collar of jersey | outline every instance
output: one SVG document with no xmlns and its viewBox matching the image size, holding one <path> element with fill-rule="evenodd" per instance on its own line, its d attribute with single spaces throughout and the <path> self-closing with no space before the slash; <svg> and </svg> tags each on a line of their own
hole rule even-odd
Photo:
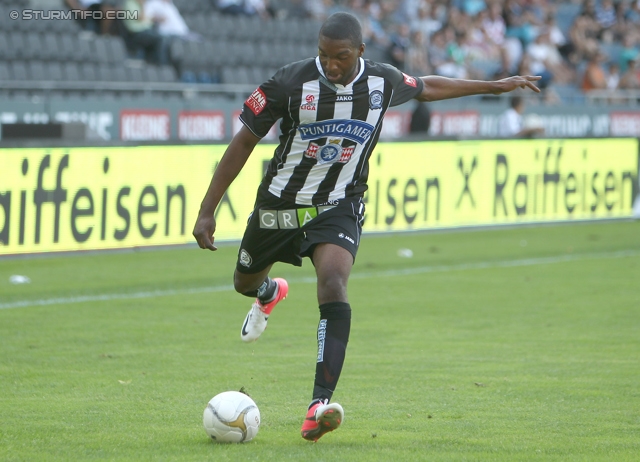
<svg viewBox="0 0 640 462">
<path fill-rule="evenodd" d="M 363 58 L 359 58 L 359 71 L 355 78 L 347 85 L 345 86 L 339 84 L 335 84 L 329 81 L 326 77 L 321 66 L 319 56 L 317 56 L 315 62 L 319 73 L 323 76 L 326 81 L 335 87 L 339 90 L 346 89 L 350 89 L 353 85 L 361 76 L 364 72 L 365 67 L 365 63 Z"/>
</svg>

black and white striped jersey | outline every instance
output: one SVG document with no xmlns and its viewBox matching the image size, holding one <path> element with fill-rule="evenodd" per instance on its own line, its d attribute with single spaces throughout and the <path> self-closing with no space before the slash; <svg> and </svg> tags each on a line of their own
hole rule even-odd
<svg viewBox="0 0 640 462">
<path fill-rule="evenodd" d="M 269 80 L 256 89 L 245 102 L 240 119 L 257 137 L 264 137 L 276 121 L 282 117 L 280 139 L 261 186 L 282 200 L 299 205 L 317 205 L 347 197 L 361 197 L 367 189 L 368 161 L 379 137 L 384 115 L 389 107 L 401 104 L 417 96 L 424 89 L 421 79 L 404 74 L 393 66 L 360 59 L 359 72 L 354 80 L 347 86 L 333 84 L 324 77 L 319 57 L 290 64 L 282 68 Z"/>
</svg>

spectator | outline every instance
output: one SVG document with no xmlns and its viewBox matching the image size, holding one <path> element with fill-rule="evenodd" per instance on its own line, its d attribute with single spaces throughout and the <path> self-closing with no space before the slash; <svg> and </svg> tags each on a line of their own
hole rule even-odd
<svg viewBox="0 0 640 462">
<path fill-rule="evenodd" d="M 268 1 L 269 0 L 245 0 L 244 4 L 245 10 L 245 14 L 249 16 L 259 16 L 261 19 L 266 20 L 273 18 L 275 16 L 275 12 Z"/>
<path fill-rule="evenodd" d="M 429 51 L 429 55 L 432 67 L 437 75 L 454 78 L 466 78 L 467 72 L 464 63 L 460 64 L 454 60 L 448 48 L 446 36 L 448 32 L 453 33 L 452 29 L 446 28 L 434 33 Z"/>
<path fill-rule="evenodd" d="M 155 28 L 152 18 L 146 16 L 144 6 L 147 0 L 124 0 L 122 9 L 132 13 L 138 19 L 129 19 L 123 20 L 125 31 L 125 40 L 129 49 L 134 51 L 143 53 L 145 60 L 157 65 L 163 65 L 168 64 L 168 50 L 169 40 L 158 32 Z"/>
<path fill-rule="evenodd" d="M 363 20 L 364 34 L 363 38 L 367 44 L 385 50 L 390 46 L 389 36 L 383 24 L 382 19 L 383 14 L 382 9 L 378 3 L 371 2 L 367 9 L 367 15 Z"/>
<path fill-rule="evenodd" d="M 626 72 L 628 61 L 636 59 L 639 55 L 639 51 L 636 45 L 636 40 L 633 35 L 629 35 L 624 37 L 623 44 L 623 48 L 620 54 L 620 62 L 619 60 L 620 69 L 622 73 Z"/>
<path fill-rule="evenodd" d="M 510 108 L 505 111 L 500 118 L 499 127 L 499 136 L 512 138 L 521 137 L 532 137 L 536 135 L 540 135 L 544 133 L 544 128 L 540 126 L 525 127 L 523 121 L 523 114 L 525 107 L 525 103 L 523 98 L 518 96 L 512 96 L 510 104 Z"/>
<path fill-rule="evenodd" d="M 429 43 L 431 36 L 438 30 L 442 29 L 442 22 L 438 20 L 436 7 L 427 2 L 423 2 L 419 8 L 417 17 L 412 21 L 411 26 L 412 30 L 421 32 L 425 45 Z"/>
<path fill-rule="evenodd" d="M 432 73 L 428 58 L 427 49 L 424 45 L 424 41 L 420 30 L 417 30 L 411 33 L 411 41 L 405 53 L 405 68 L 408 75 L 428 75 Z"/>
<path fill-rule="evenodd" d="M 405 67 L 406 53 L 411 43 L 410 30 L 409 26 L 406 24 L 399 24 L 397 27 L 397 31 L 391 35 L 389 53 L 391 64 L 400 69 L 406 71 Z"/>
<path fill-rule="evenodd" d="M 515 73 L 518 64 L 522 58 L 523 50 L 522 44 L 519 39 L 512 37 L 506 37 L 506 23 L 502 14 L 503 13 L 502 6 L 498 3 L 492 3 L 482 21 L 482 28 L 488 41 L 493 44 L 498 50 L 502 68 L 499 74 L 506 76 Z"/>
<path fill-rule="evenodd" d="M 546 29 L 542 29 L 535 42 L 529 45 L 527 52 L 531 57 L 532 61 L 531 65 L 534 75 L 542 75 L 543 77 L 539 83 L 544 87 L 548 86 L 551 80 L 562 84 L 572 82 L 575 78 L 574 73 L 564 62 L 562 57 L 556 46 L 551 43 L 550 31 Z"/>
<path fill-rule="evenodd" d="M 545 89 L 553 78 L 553 74 L 548 65 L 549 54 L 548 37 L 548 33 L 544 32 L 539 34 L 535 41 L 528 46 L 526 52 L 531 59 L 530 66 L 533 75 L 541 75 L 542 79 L 538 83 Z"/>
<path fill-rule="evenodd" d="M 217 5 L 218 9 L 222 14 L 231 15 L 245 15 L 244 0 L 218 0 Z"/>
<path fill-rule="evenodd" d="M 506 24 L 502 15 L 502 9 L 501 5 L 497 3 L 493 3 L 489 9 L 487 15 L 483 17 L 482 26 L 485 34 L 489 40 L 497 46 L 501 46 L 505 43 Z"/>
<path fill-rule="evenodd" d="M 570 55 L 570 59 L 575 65 L 587 57 L 597 53 L 599 46 L 598 38 L 601 30 L 600 26 L 595 19 L 595 10 L 592 1 L 586 1 L 582 11 L 575 20 L 570 30 L 570 37 L 574 52 Z"/>
<path fill-rule="evenodd" d="M 192 33 L 178 10 L 172 0 L 146 0 L 144 7 L 145 16 L 151 19 L 157 25 L 157 29 L 160 34 L 167 37 L 175 37 L 187 39 L 192 38 L 194 39 L 198 37 L 197 34 Z"/>
<path fill-rule="evenodd" d="M 590 55 L 582 80 L 581 87 L 584 92 L 588 92 L 594 90 L 599 90 L 606 89 L 607 83 L 606 74 L 602 66 L 602 63 L 606 57 L 599 51 Z"/>
<path fill-rule="evenodd" d="M 426 135 L 428 132 L 430 127 L 431 115 L 430 111 L 426 103 L 422 102 L 417 102 L 415 109 L 412 113 L 410 122 L 409 131 L 412 134 L 420 133 Z"/>
<path fill-rule="evenodd" d="M 312 13 L 309 8 L 308 4 L 301 0 L 289 0 L 285 6 L 278 11 L 278 16 L 288 19 L 306 19 L 312 17 Z"/>
<path fill-rule="evenodd" d="M 305 8 L 309 13 L 311 17 L 317 20 L 324 21 L 327 17 L 327 9 L 324 0 L 302 0 Z"/>
<path fill-rule="evenodd" d="M 629 60 L 627 64 L 627 70 L 621 75 L 620 81 L 619 88 L 625 90 L 636 90 L 640 89 L 640 79 L 639 71 L 637 67 L 638 58 L 633 60 Z"/>
<path fill-rule="evenodd" d="M 601 0 L 600 5 L 596 7 L 595 16 L 596 21 L 601 29 L 600 34 L 600 38 L 605 39 L 605 34 L 609 33 L 608 38 L 605 40 L 611 42 L 613 38 L 609 31 L 616 25 L 617 17 L 616 12 L 612 0 Z"/>
<path fill-rule="evenodd" d="M 116 0 L 64 0 L 69 9 L 103 13 L 103 19 L 99 20 L 88 17 L 86 19 L 78 18 L 78 20 L 81 24 L 83 29 L 97 34 L 108 35 L 112 33 L 113 21 L 104 17 L 107 11 L 115 11 L 117 2 Z"/>
<path fill-rule="evenodd" d="M 517 0 L 507 0 L 505 6 L 505 12 L 507 28 L 506 36 L 516 38 L 520 40 L 525 49 L 535 38 L 537 33 L 536 32 L 539 22 L 535 14 L 530 11 L 525 9 Z"/>
<path fill-rule="evenodd" d="M 468 78 L 466 62 L 467 55 L 466 38 L 466 33 L 461 33 L 455 34 L 452 41 L 450 36 L 454 34 L 452 29 L 448 29 L 444 32 L 449 35 L 447 47 L 447 51 L 453 63 L 463 70 L 465 78 Z"/>
<path fill-rule="evenodd" d="M 470 16 L 456 8 L 452 7 L 449 11 L 448 21 L 447 26 L 457 35 L 461 35 L 468 31 L 472 27 L 471 20 Z"/>
<path fill-rule="evenodd" d="M 614 91 L 618 89 L 620 81 L 620 75 L 619 68 L 618 64 L 614 63 L 610 63 L 608 73 L 606 79 L 606 86 L 607 90 Z"/>
<path fill-rule="evenodd" d="M 484 0 L 459 0 L 454 2 L 457 7 L 466 14 L 472 17 L 475 16 L 482 11 L 486 9 L 487 6 Z"/>
</svg>

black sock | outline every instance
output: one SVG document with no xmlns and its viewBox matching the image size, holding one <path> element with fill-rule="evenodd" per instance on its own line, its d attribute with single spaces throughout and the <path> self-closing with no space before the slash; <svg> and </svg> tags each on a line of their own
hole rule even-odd
<svg viewBox="0 0 640 462">
<path fill-rule="evenodd" d="M 339 302 L 332 302 L 320 305 L 321 318 L 318 328 L 318 352 L 313 395 L 313 399 L 325 399 L 330 400 L 335 389 L 343 366 L 350 331 L 351 315 L 351 309 L 349 303 Z"/>
<path fill-rule="evenodd" d="M 268 303 L 274 299 L 277 287 L 277 283 L 270 278 L 268 276 L 257 290 L 249 291 L 242 294 L 249 297 L 256 297 L 263 303 Z"/>
</svg>

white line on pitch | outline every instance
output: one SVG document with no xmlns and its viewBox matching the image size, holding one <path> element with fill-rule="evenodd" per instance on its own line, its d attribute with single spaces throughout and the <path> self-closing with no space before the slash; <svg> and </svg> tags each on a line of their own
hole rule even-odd
<svg viewBox="0 0 640 462">
<path fill-rule="evenodd" d="M 629 250 L 615 252 L 567 255 L 513 260 L 508 260 L 488 262 L 466 263 L 451 265 L 438 265 L 368 272 L 356 272 L 351 275 L 350 279 L 363 279 L 432 273 L 498 268 L 520 267 L 598 259 L 614 259 L 640 256 L 640 251 Z M 77 296 L 32 300 L 26 300 L 4 303 L 0 303 L 0 309 L 7 309 L 64 304 L 131 299 L 137 299 L 229 291 L 233 291 L 233 286 L 229 285 L 206 287 L 186 289 L 175 289 L 126 293 Z M 311 277 L 291 278 L 290 283 L 315 283 L 316 279 Z"/>
</svg>

